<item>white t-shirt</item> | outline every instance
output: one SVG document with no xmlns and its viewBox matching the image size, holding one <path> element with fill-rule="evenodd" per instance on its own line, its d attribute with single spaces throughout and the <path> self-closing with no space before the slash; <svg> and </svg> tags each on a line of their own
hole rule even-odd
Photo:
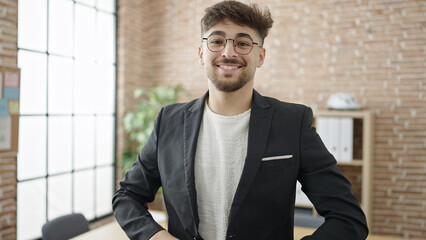
<svg viewBox="0 0 426 240">
<path fill-rule="evenodd" d="M 197 196 L 198 211 L 200 220 L 199 229 L 200 235 L 206 240 L 221 240 L 226 239 L 226 234 L 230 209 L 241 175 L 247 153 L 248 132 L 251 109 L 241 114 L 234 116 L 224 116 L 213 113 L 206 103 L 200 129 L 195 158 L 195 181 Z"/>
</svg>

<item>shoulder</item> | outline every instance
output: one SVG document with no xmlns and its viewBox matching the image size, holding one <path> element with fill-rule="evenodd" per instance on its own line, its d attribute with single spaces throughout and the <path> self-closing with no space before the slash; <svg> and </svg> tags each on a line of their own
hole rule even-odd
<svg viewBox="0 0 426 240">
<path fill-rule="evenodd" d="M 199 98 L 198 98 L 188 102 L 171 104 L 163 107 L 160 113 L 162 119 L 163 118 L 170 119 L 174 119 L 178 118 L 183 117 L 186 112 L 192 112 L 196 111 L 203 110 L 205 97 L 201 97 Z"/>
<path fill-rule="evenodd" d="M 300 123 L 310 125 L 313 120 L 313 113 L 310 107 L 302 104 L 282 101 L 275 98 L 265 96 L 261 96 L 265 104 L 274 109 L 274 120 L 281 123 L 285 122 L 293 124 L 298 124 Z"/>
<path fill-rule="evenodd" d="M 276 109 L 274 110 L 279 112 L 294 113 L 298 113 L 302 114 L 311 109 L 307 106 L 302 104 L 297 103 L 293 103 L 279 100 L 275 98 L 264 96 L 263 95 L 264 100 L 271 106 Z"/>
</svg>

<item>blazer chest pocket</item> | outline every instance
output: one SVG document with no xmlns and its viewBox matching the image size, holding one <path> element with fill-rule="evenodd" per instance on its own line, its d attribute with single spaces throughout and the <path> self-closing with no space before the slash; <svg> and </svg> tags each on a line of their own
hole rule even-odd
<svg viewBox="0 0 426 240">
<path fill-rule="evenodd" d="M 293 155 L 281 155 L 277 156 L 263 157 L 261 163 L 261 167 L 276 167 L 287 166 L 293 163 L 295 160 L 293 157 Z"/>
</svg>

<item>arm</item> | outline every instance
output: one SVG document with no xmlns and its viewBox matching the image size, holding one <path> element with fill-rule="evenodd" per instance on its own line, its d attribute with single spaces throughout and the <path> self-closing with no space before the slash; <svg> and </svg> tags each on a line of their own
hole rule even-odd
<svg viewBox="0 0 426 240">
<path fill-rule="evenodd" d="M 158 232 L 151 237 L 150 240 L 179 240 L 171 235 L 171 234 L 164 230 L 162 230 Z"/>
<path fill-rule="evenodd" d="M 153 219 L 147 208 L 147 203 L 153 201 L 156 193 L 161 184 L 157 160 L 157 141 L 162 110 L 160 111 L 155 124 L 154 129 L 147 142 L 142 149 L 137 159 L 133 164 L 130 170 L 126 173 L 124 178 L 120 183 L 120 187 L 113 197 L 113 209 L 115 217 L 120 225 L 129 237 L 131 239 L 150 239 L 156 233 L 164 229 L 156 222 Z"/>
<path fill-rule="evenodd" d="M 368 232 L 365 216 L 359 205 L 358 201 L 353 194 L 350 182 L 345 178 L 336 165 L 336 161 L 333 156 L 329 153 L 312 125 L 313 117 L 312 110 L 307 107 L 303 117 L 300 148 L 301 160 L 301 166 L 299 180 L 302 185 L 302 189 L 314 205 L 319 214 L 325 217 L 325 223 L 311 236 L 304 237 L 303 240 L 316 239 L 314 240 L 350 239 L 359 240 L 366 239 Z"/>
</svg>

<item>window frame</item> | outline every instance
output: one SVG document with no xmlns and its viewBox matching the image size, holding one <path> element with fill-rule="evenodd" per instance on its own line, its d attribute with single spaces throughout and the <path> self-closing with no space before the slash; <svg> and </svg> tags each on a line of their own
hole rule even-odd
<svg viewBox="0 0 426 240">
<path fill-rule="evenodd" d="M 72 56 L 63 55 L 49 52 L 49 32 L 50 2 L 54 0 L 43 0 L 46 4 L 46 45 L 44 50 L 21 47 L 18 39 L 18 57 L 20 52 L 35 53 L 43 55 L 46 60 L 45 78 L 46 84 L 44 87 L 46 93 L 45 100 L 45 113 L 23 113 L 18 115 L 20 119 L 28 117 L 41 117 L 45 123 L 45 166 L 45 174 L 33 177 L 22 179 L 18 177 L 19 169 L 19 165 L 17 167 L 17 212 L 19 212 L 19 187 L 21 183 L 26 183 L 44 181 L 45 186 L 44 191 L 45 196 L 44 214 L 45 222 L 52 220 L 49 216 L 49 184 L 49 179 L 62 176 L 71 178 L 71 213 L 75 211 L 75 176 L 80 173 L 89 172 L 93 175 L 93 202 L 92 207 L 93 217 L 88 220 L 92 222 L 112 215 L 112 209 L 106 213 L 98 214 L 97 199 L 98 190 L 101 185 L 97 186 L 98 179 L 97 174 L 106 171 L 112 171 L 111 180 L 111 186 L 104 188 L 110 188 L 112 194 L 114 194 L 117 174 L 116 150 L 117 146 L 116 140 L 117 130 L 117 46 L 117 1 L 113 0 L 114 7 L 113 12 L 111 12 L 98 8 L 98 2 L 103 0 L 94 0 L 94 6 L 91 6 L 77 0 L 62 0 L 72 4 Z M 75 95 L 74 90 L 76 66 L 78 61 L 84 61 L 87 59 L 79 59 L 75 57 L 76 20 L 76 10 L 77 6 L 87 7 L 94 10 L 94 16 L 95 33 L 94 46 L 91 62 L 98 67 L 92 72 L 101 67 L 106 67 L 113 71 L 112 81 L 113 89 L 112 95 L 114 98 L 111 111 L 107 113 L 103 112 L 99 113 L 97 109 L 93 109 L 92 113 L 75 113 Z M 71 113 L 49 113 L 49 75 L 50 57 L 58 57 L 72 60 L 72 76 L 71 103 Z M 64 171 L 53 173 L 49 173 L 49 120 L 60 117 L 70 118 L 71 120 L 71 168 Z M 80 117 L 91 117 L 93 120 L 93 134 L 94 140 L 92 145 L 94 154 L 93 159 L 93 164 L 88 167 L 75 169 L 75 148 L 74 144 L 75 134 L 75 120 Z M 109 15 L 113 17 L 113 56 L 112 62 L 107 62 L 99 61 L 97 54 L 98 50 L 96 46 L 98 30 L 99 13 Z M 98 164 L 96 153 L 98 146 L 96 140 L 98 135 L 97 130 L 97 120 L 105 118 L 112 121 L 107 124 L 112 127 L 111 132 L 111 162 Z M 17 234 L 19 234 L 19 225 L 18 214 L 17 219 Z M 99 72 L 95 76 L 100 77 Z M 19 152 L 18 154 L 18 164 L 19 164 Z M 26 150 L 21 148 L 21 152 Z M 18 24 L 20 22 L 18 17 Z"/>
</svg>

